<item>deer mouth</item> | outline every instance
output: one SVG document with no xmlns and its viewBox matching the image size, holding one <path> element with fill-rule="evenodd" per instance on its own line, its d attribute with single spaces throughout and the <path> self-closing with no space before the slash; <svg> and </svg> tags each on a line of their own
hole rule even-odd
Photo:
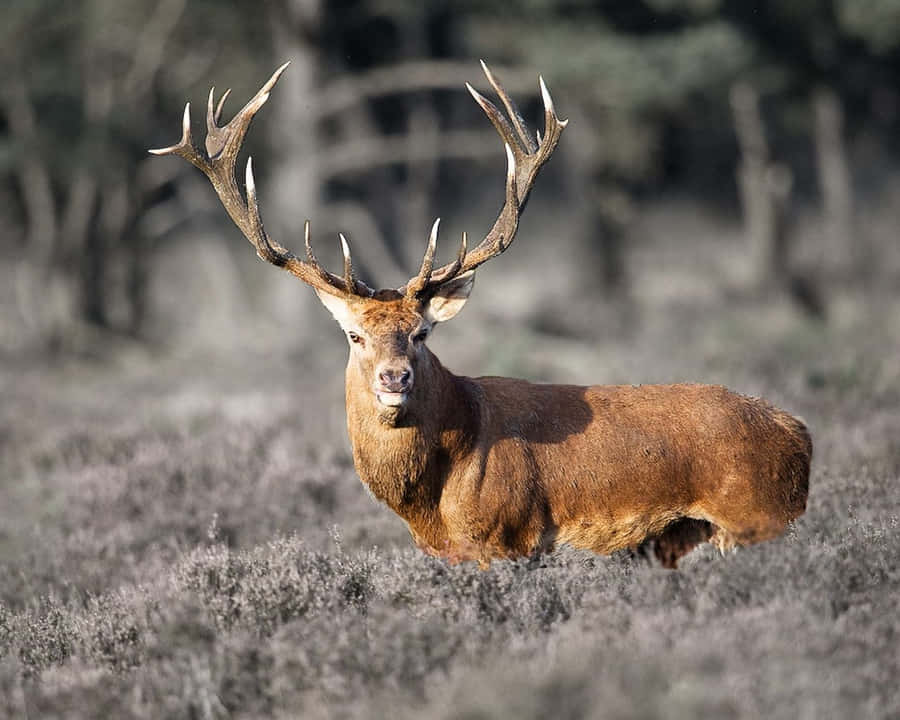
<svg viewBox="0 0 900 720">
<path fill-rule="evenodd" d="M 396 392 L 386 391 L 377 391 L 376 395 L 378 402 L 382 405 L 390 407 L 398 407 L 403 405 L 408 401 L 409 392 L 407 391 Z"/>
</svg>

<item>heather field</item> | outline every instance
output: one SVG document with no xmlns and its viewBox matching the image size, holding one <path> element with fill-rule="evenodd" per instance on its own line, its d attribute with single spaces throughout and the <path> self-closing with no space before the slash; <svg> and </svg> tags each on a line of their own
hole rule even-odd
<svg viewBox="0 0 900 720">
<path fill-rule="evenodd" d="M 900 307 L 895 289 L 880 287 L 835 291 L 828 323 L 809 319 L 779 300 L 741 299 L 634 305 L 638 330 L 615 326 L 621 308 L 583 320 L 595 330 L 574 337 L 546 336 L 522 323 L 499 344 L 503 323 L 472 311 L 470 322 L 443 328 L 433 342 L 439 355 L 458 372 L 504 372 L 536 378 L 627 382 L 689 379 L 716 382 L 762 396 L 806 418 L 816 443 L 808 511 L 783 538 L 722 556 L 706 545 L 684 559 L 678 572 L 663 570 L 634 553 L 603 557 L 566 550 L 531 561 L 497 562 L 486 573 L 469 564 L 451 566 L 418 553 L 399 520 L 369 497 L 354 474 L 343 424 L 342 379 L 336 368 L 346 352 L 336 331 L 324 335 L 320 348 L 275 354 L 253 343 L 227 354 L 158 354 L 125 345 L 106 361 L 4 362 L 0 387 L 0 716 L 19 718 L 494 717 L 697 718 L 895 718 L 900 716 L 900 567 Z"/>
</svg>

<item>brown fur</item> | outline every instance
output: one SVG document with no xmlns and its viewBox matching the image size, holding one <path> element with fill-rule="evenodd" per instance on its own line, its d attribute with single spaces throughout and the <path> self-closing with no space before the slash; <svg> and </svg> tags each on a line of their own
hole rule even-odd
<svg viewBox="0 0 900 720">
<path fill-rule="evenodd" d="M 492 558 L 528 555 L 565 543 L 605 554 L 655 539 L 657 556 L 665 567 L 675 567 L 680 556 L 707 539 L 723 549 L 773 538 L 805 510 L 812 445 L 803 423 L 761 400 L 738 395 L 722 387 L 691 384 L 587 387 L 536 384 L 502 377 L 465 378 L 452 375 L 424 345 L 408 339 L 422 326 L 423 308 L 409 300 L 353 300 L 349 316 L 366 334 L 366 347 L 352 351 L 346 374 L 347 419 L 356 469 L 364 483 L 407 522 L 414 541 L 426 552 L 456 560 L 474 560 L 486 566 Z M 376 369 L 386 364 L 409 365 L 415 376 L 409 398 L 404 408 L 382 408 L 372 389 Z"/>
</svg>

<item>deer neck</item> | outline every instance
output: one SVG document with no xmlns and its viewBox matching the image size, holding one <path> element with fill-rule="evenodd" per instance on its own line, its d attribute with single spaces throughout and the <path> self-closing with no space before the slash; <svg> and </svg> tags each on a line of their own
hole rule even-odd
<svg viewBox="0 0 900 720">
<path fill-rule="evenodd" d="M 477 430 L 477 399 L 469 381 L 451 374 L 430 351 L 426 351 L 425 361 L 416 367 L 416 382 L 408 406 L 400 416 L 386 416 L 369 389 L 371 380 L 350 363 L 346 375 L 346 403 L 348 427 L 356 471 L 373 494 L 412 524 L 417 520 L 428 521 L 423 515 L 435 514 L 451 460 L 469 451 Z"/>
</svg>

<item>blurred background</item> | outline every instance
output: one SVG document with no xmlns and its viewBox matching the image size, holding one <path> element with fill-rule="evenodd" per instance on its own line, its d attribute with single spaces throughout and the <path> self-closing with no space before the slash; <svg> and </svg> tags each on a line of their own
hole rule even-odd
<svg viewBox="0 0 900 720">
<path fill-rule="evenodd" d="M 202 109 L 209 87 L 233 88 L 225 119 L 250 97 L 280 62 L 293 62 L 244 143 L 254 156 L 263 214 L 272 235 L 288 247 L 299 248 L 303 221 L 310 217 L 318 256 L 337 268 L 337 230 L 349 236 L 361 276 L 372 285 L 398 287 L 417 267 L 432 220 L 441 215 L 445 256 L 454 252 L 461 229 L 480 239 L 502 204 L 504 163 L 501 142 L 463 87 L 466 80 L 487 92 L 477 59 L 488 60 L 535 130 L 543 126 L 537 78 L 542 73 L 569 128 L 536 186 L 514 249 L 479 272 L 479 286 L 457 332 L 475 344 L 477 332 L 496 323 L 560 339 L 626 338 L 679 308 L 714 309 L 724 302 L 771 310 L 800 323 L 858 322 L 866 309 L 900 293 L 900 247 L 896 231 L 900 202 L 900 6 L 893 0 L 822 0 L 725 3 L 718 0 L 511 0 L 501 3 L 388 0 L 274 0 L 224 3 L 204 0 L 7 0 L 0 9 L 0 58 L 6 71 L 0 90 L 0 347 L 1 358 L 105 357 L 122 350 L 238 352 L 255 340 L 274 352 L 298 352 L 324 335 L 342 341 L 303 284 L 261 263 L 225 214 L 203 175 L 179 159 L 152 157 L 145 151 L 177 141 L 184 101 L 194 103 L 194 142 L 203 143 Z"/>
</svg>

